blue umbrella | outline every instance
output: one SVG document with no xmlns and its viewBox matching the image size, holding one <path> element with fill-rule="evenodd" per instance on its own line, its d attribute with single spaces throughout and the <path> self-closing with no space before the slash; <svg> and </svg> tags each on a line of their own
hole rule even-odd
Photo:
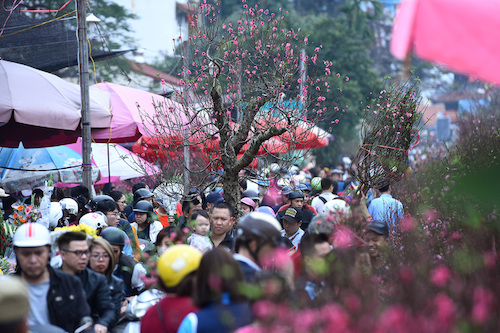
<svg viewBox="0 0 500 333">
<path fill-rule="evenodd" d="M 21 143 L 18 148 L 0 148 L 0 186 L 8 192 L 14 192 L 27 189 L 32 189 L 45 184 L 45 182 L 52 178 L 53 182 L 76 183 L 82 183 L 82 159 L 81 154 L 66 146 L 60 146 L 41 148 L 32 148 L 30 149 L 24 148 Z M 99 178 L 99 171 L 93 161 L 92 176 L 93 182 Z"/>
</svg>

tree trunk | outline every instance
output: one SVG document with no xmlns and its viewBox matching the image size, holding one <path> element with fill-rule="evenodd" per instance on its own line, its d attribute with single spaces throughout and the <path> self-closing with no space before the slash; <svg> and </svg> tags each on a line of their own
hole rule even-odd
<svg viewBox="0 0 500 333">
<path fill-rule="evenodd" d="M 239 184 L 238 171 L 233 167 L 224 166 L 224 172 L 222 175 L 222 179 L 224 191 L 224 196 L 225 202 L 229 203 L 235 210 L 237 220 L 240 216 L 239 204 L 240 200 L 240 193 Z"/>
</svg>

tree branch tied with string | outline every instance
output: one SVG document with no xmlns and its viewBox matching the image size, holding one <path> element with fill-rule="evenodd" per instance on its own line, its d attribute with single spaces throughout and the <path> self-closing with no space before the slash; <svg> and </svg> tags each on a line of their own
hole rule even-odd
<svg viewBox="0 0 500 333">
<path fill-rule="evenodd" d="M 357 177 L 361 191 L 365 194 L 371 188 L 379 188 L 399 182 L 408 168 L 408 152 L 418 143 L 420 130 L 422 126 L 423 109 L 421 105 L 422 98 L 420 94 L 419 80 L 415 78 L 414 82 L 408 81 L 394 85 L 388 90 L 382 90 L 377 98 L 373 99 L 371 104 L 366 108 L 360 133 L 360 146 L 353 163 L 357 168 Z"/>
</svg>

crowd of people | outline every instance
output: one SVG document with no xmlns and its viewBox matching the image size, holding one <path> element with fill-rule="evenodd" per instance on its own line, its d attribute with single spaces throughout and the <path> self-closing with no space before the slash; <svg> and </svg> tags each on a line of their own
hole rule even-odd
<svg viewBox="0 0 500 333">
<path fill-rule="evenodd" d="M 51 193 L 50 218 L 44 223 L 22 223 L 14 232 L 10 258 L 15 264 L 15 275 L 26 282 L 29 307 L 19 306 L 19 315 L 0 322 L 0 331 L 22 332 L 27 326 L 33 332 L 73 332 L 81 328 L 96 332 L 123 332 L 134 319 L 142 332 L 258 332 L 261 325 L 251 305 L 258 300 L 281 301 L 286 300 L 307 306 L 315 306 L 334 296 L 340 285 L 340 276 L 333 274 L 331 269 L 338 260 L 349 262 L 352 267 L 374 275 L 382 274 L 390 232 L 403 216 L 403 204 L 391 196 L 391 185 L 369 190 L 366 195 L 359 192 L 351 171 L 345 171 L 342 166 L 330 169 L 300 169 L 296 166 L 283 170 L 273 163 L 256 179 L 241 178 L 241 200 L 236 208 L 224 200 L 224 187 L 217 180 L 210 190 L 191 189 L 184 195 L 182 187 L 162 184 L 150 189 L 145 182 L 137 182 L 132 188 L 133 200 L 127 204 L 127 195 L 117 190 L 90 198 L 89 190 L 83 186 L 71 188 L 67 193 L 57 188 Z M 142 312 L 129 305 L 147 292 L 150 277 L 156 277 L 156 294 Z M 3 200 L 4 220 L 12 222 L 19 199 L 5 194 Z M 36 200 L 42 201 L 43 191 Z"/>
</svg>

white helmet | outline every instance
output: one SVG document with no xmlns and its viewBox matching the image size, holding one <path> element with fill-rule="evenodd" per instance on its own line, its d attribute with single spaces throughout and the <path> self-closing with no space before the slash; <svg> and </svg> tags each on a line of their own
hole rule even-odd
<svg viewBox="0 0 500 333">
<path fill-rule="evenodd" d="M 54 228 L 58 226 L 58 222 L 63 216 L 62 207 L 60 203 L 58 202 L 51 202 L 50 206 L 49 217 L 49 226 L 50 228 Z"/>
<path fill-rule="evenodd" d="M 293 165 L 289 167 L 288 173 L 291 175 L 295 175 L 299 172 L 299 168 L 295 165 Z"/>
<path fill-rule="evenodd" d="M 107 219 L 105 215 L 101 212 L 94 212 L 86 214 L 80 218 L 79 224 L 84 224 L 89 226 L 95 229 L 96 230 L 108 226 L 107 223 Z"/>
<path fill-rule="evenodd" d="M 51 239 L 49 231 L 45 226 L 39 223 L 25 223 L 18 227 L 15 233 L 13 238 L 13 242 L 14 246 L 19 247 L 36 247 L 43 246 L 51 244 Z"/>
<path fill-rule="evenodd" d="M 290 186 L 290 180 L 285 178 L 280 178 L 277 183 L 277 184 L 279 187 Z"/>
<path fill-rule="evenodd" d="M 278 174 L 280 170 L 280 166 L 276 163 L 272 163 L 269 168 L 270 171 L 275 174 Z"/>
<path fill-rule="evenodd" d="M 300 184 L 305 184 L 306 180 L 306 177 L 304 175 L 298 174 L 297 175 L 293 175 L 290 180 L 290 183 L 294 182 L 293 183 L 294 186 L 298 186 Z"/>
<path fill-rule="evenodd" d="M 59 201 L 59 202 L 61 205 L 62 209 L 67 209 L 69 214 L 77 215 L 79 210 L 77 202 L 74 199 L 70 198 L 64 198 Z"/>
</svg>

